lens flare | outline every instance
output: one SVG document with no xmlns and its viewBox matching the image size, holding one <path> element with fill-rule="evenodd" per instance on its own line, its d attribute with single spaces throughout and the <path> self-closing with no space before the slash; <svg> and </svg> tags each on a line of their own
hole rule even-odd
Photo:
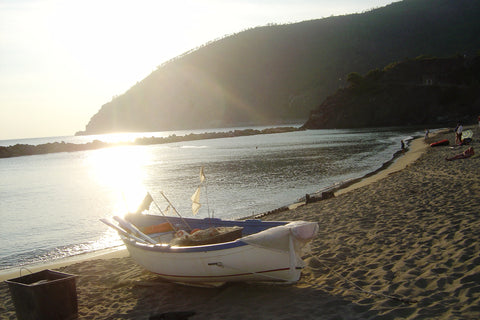
<svg viewBox="0 0 480 320">
<path fill-rule="evenodd" d="M 88 160 L 91 169 L 90 173 L 101 187 L 106 188 L 111 198 L 113 211 L 112 214 L 121 216 L 127 212 L 132 212 L 136 211 L 146 193 L 143 183 L 145 176 L 145 164 L 149 161 L 150 155 L 145 148 L 136 146 L 128 146 L 124 147 L 116 147 L 99 150 L 90 154 Z"/>
</svg>

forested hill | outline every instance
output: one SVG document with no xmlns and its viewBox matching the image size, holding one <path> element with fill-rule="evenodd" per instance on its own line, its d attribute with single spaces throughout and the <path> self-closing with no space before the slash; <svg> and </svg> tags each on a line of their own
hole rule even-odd
<svg viewBox="0 0 480 320">
<path fill-rule="evenodd" d="M 303 128 L 312 129 L 341 128 L 351 128 L 381 126 L 423 125 L 430 126 L 454 126 L 459 120 L 465 124 L 476 123 L 477 118 L 480 114 L 480 55 L 473 57 L 458 56 L 447 58 L 420 57 L 391 64 L 382 69 L 371 70 L 364 76 L 357 73 L 352 73 L 348 75 L 349 86 L 338 90 L 330 96 L 315 110 L 311 114 Z"/>
<path fill-rule="evenodd" d="M 156 131 L 174 129 L 218 127 L 237 125 L 271 124 L 296 120 L 306 121 L 310 111 L 316 108 L 324 99 L 346 83 L 346 75 L 354 70 L 362 74 L 369 70 L 382 67 L 391 62 L 426 54 L 438 56 L 450 56 L 458 53 L 470 55 L 480 48 L 480 1 L 466 0 L 406 0 L 364 13 L 327 18 L 286 25 L 266 26 L 244 31 L 209 44 L 162 65 L 155 71 L 128 91 L 102 106 L 80 134 L 90 134 L 120 131 Z"/>
</svg>

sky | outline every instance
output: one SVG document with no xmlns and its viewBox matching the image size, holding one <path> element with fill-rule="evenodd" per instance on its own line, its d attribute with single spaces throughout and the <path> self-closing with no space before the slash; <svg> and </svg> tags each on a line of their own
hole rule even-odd
<svg viewBox="0 0 480 320">
<path fill-rule="evenodd" d="M 359 13 L 384 6 L 395 1 L 389 0 L 171 0 L 0 0 L 0 140 L 40 137 L 69 136 L 84 129 L 89 120 L 103 105 L 124 92 L 146 77 L 164 62 L 210 41 L 251 28 L 271 24 L 283 24 L 353 13 Z"/>
</svg>

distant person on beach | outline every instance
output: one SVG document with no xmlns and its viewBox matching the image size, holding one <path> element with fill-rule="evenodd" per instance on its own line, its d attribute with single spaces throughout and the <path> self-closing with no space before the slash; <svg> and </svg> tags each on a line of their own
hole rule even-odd
<svg viewBox="0 0 480 320">
<path fill-rule="evenodd" d="M 404 152 L 405 152 L 405 145 L 403 140 L 401 140 L 401 151 Z"/>
<path fill-rule="evenodd" d="M 458 145 L 460 145 L 462 141 L 462 135 L 463 127 L 461 123 L 459 122 L 457 125 L 456 129 L 455 127 L 455 136 L 456 138 L 455 143 Z"/>
<path fill-rule="evenodd" d="M 474 152 L 473 147 L 470 147 L 463 152 L 452 157 L 448 158 L 445 159 L 448 161 L 460 159 L 463 159 L 468 158 L 474 155 Z"/>
<path fill-rule="evenodd" d="M 425 140 L 428 139 L 429 135 L 429 130 L 427 129 L 425 129 Z"/>
<path fill-rule="evenodd" d="M 457 143 L 457 132 L 459 125 L 458 121 L 457 124 L 454 130 L 455 139 L 455 143 Z"/>
</svg>

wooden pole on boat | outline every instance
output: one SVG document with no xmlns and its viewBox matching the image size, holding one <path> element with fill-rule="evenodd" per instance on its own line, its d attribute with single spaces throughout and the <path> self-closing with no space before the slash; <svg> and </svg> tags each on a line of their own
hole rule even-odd
<svg viewBox="0 0 480 320">
<path fill-rule="evenodd" d="M 173 224 L 169 221 L 168 216 L 164 213 L 156 202 L 153 198 L 152 196 L 152 200 L 155 205 L 162 215 L 163 216 L 164 216 L 166 221 L 171 225 L 174 230 L 174 231 L 178 231 L 178 228 L 175 227 L 174 224 Z"/>
<path fill-rule="evenodd" d="M 160 191 L 161 194 L 169 204 L 176 213 L 181 219 L 185 225 L 186 225 L 190 232 L 192 229 L 189 225 L 176 209 L 170 201 L 165 195 L 163 192 L 164 191 Z"/>
<path fill-rule="evenodd" d="M 152 244 L 157 244 L 157 241 L 148 236 L 141 231 L 135 226 L 129 222 L 125 220 L 120 217 L 116 216 L 112 217 L 118 222 L 119 222 L 122 227 L 125 228 L 126 228 L 133 232 L 138 234 L 140 237 L 141 238 L 148 242 Z"/>
<path fill-rule="evenodd" d="M 207 214 L 210 219 L 210 211 L 208 197 L 208 192 L 207 188 L 206 177 L 204 171 L 204 167 L 202 166 L 200 170 L 200 182 L 199 189 L 203 183 L 205 189 L 205 193 L 207 205 Z M 213 215 L 212 213 L 212 217 L 213 219 Z"/>
<path fill-rule="evenodd" d="M 206 181 L 204 184 L 205 192 L 207 207 L 207 212 L 209 219 L 210 217 L 210 210 L 208 197 L 208 193 Z M 211 218 L 214 218 L 214 215 L 212 210 L 212 214 Z"/>
<path fill-rule="evenodd" d="M 138 242 L 148 243 L 145 240 L 128 233 L 128 232 L 118 226 L 115 225 L 111 223 L 111 222 L 104 218 L 103 218 L 99 220 L 108 226 L 114 229 L 120 234 L 126 237 L 134 240 Z"/>
</svg>

